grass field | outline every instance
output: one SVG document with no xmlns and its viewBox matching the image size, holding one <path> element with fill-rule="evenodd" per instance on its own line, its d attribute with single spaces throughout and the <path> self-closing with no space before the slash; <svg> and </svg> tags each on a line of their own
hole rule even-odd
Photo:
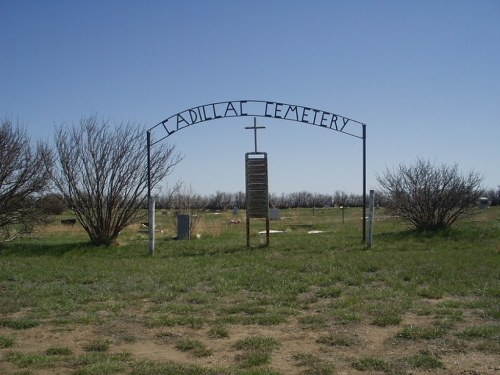
<svg viewBox="0 0 500 375">
<path fill-rule="evenodd" d="M 500 207 L 482 210 L 453 230 L 436 234 L 410 232 L 396 219 L 377 209 L 373 248 L 367 251 L 361 241 L 361 209 L 346 209 L 343 223 L 340 209 L 281 210 L 282 220 L 271 222 L 271 229 L 284 231 L 271 236 L 271 246 L 263 247 L 264 237 L 256 233 L 265 228 L 262 221 L 252 221 L 252 249 L 246 249 L 245 223 L 231 224 L 232 212 L 201 212 L 195 234 L 200 238 L 189 241 L 172 241 L 175 232 L 169 216 L 159 211 L 156 255 L 149 257 L 147 234 L 139 225 L 129 227 L 112 247 L 92 247 L 79 227 L 61 226 L 58 220 L 32 236 L 0 246 L 0 374 L 127 374 L 142 375 L 165 374 L 456 374 L 500 374 Z M 324 231 L 318 234 L 307 234 L 312 230 Z"/>
</svg>

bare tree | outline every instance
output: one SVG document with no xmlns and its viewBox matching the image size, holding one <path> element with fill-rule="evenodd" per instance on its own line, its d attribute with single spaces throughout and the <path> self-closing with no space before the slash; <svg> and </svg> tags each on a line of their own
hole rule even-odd
<svg viewBox="0 0 500 375">
<path fill-rule="evenodd" d="M 207 207 L 208 209 L 217 210 L 224 210 L 230 207 L 231 207 L 232 199 L 232 195 L 233 194 L 225 192 L 217 191 L 215 192 L 217 193 L 210 195 L 209 200 Z"/>
<path fill-rule="evenodd" d="M 473 171 L 464 176 L 459 173 L 457 164 L 451 167 L 444 165 L 437 167 L 428 161 L 418 159 L 415 165 L 409 166 L 401 165 L 394 171 L 387 170 L 383 176 L 376 176 L 382 188 L 382 193 L 386 195 L 389 209 L 409 223 L 410 226 L 417 230 L 431 230 L 448 228 L 459 220 L 472 214 L 482 193 L 481 185 L 482 177 Z"/>
<path fill-rule="evenodd" d="M 4 241 L 13 238 L 24 231 L 31 228 L 35 225 L 44 222 L 47 216 L 36 204 L 41 195 L 47 188 L 50 181 L 50 172 L 52 165 L 52 153 L 46 144 L 38 143 L 35 149 L 25 131 L 21 130 L 19 126 L 13 127 L 11 119 L 4 119 L 0 125 L 0 240 Z"/>
<path fill-rule="evenodd" d="M 288 199 L 290 203 L 290 207 L 295 208 L 301 207 L 306 208 L 312 207 L 312 200 L 313 194 L 309 192 L 305 191 L 300 191 L 302 192 L 296 192 L 288 194 Z"/>
<path fill-rule="evenodd" d="M 238 192 L 233 194 L 232 203 L 233 207 L 235 206 L 239 208 L 245 208 L 246 206 L 246 196 L 244 192 L 240 191 Z"/>
<path fill-rule="evenodd" d="M 190 185 L 186 185 L 180 180 L 175 186 L 171 194 L 171 208 L 169 212 L 170 215 L 175 228 L 177 228 L 178 218 L 179 215 L 190 215 L 190 232 L 193 233 L 196 231 L 202 212 L 205 207 L 205 199 L 200 195 L 195 193 Z"/>
<path fill-rule="evenodd" d="M 82 118 L 79 125 L 66 129 L 62 126 L 57 129 L 55 139 L 58 162 L 54 180 L 56 186 L 68 205 L 74 210 L 78 220 L 86 231 L 93 243 L 109 245 L 115 240 L 122 229 L 146 216 L 140 209 L 146 197 L 147 183 L 147 149 L 144 129 L 132 123 L 121 123 L 113 126 L 106 121 L 99 121 L 96 115 Z M 151 151 L 151 182 L 153 187 L 166 177 L 172 169 L 181 159 L 172 146 L 158 146 Z"/>
</svg>

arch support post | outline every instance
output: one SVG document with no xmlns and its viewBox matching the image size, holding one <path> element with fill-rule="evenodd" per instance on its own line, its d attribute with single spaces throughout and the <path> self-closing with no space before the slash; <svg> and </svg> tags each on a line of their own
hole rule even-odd
<svg viewBox="0 0 500 375">
<path fill-rule="evenodd" d="M 366 242 L 366 208 L 367 204 L 366 189 L 366 124 L 362 124 L 362 130 L 363 152 L 363 212 L 362 225 L 363 233 L 362 242 Z"/>
<path fill-rule="evenodd" d="M 153 257 L 155 250 L 155 231 L 154 233 L 155 225 L 155 203 L 153 198 L 151 194 L 151 131 L 147 131 L 147 192 L 148 214 L 148 220 L 149 242 L 149 254 Z"/>
</svg>

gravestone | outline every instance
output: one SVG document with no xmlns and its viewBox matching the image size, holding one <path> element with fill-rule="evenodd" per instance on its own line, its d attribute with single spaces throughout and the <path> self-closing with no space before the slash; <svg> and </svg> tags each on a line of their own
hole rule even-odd
<svg viewBox="0 0 500 375">
<path fill-rule="evenodd" d="M 191 235 L 190 231 L 191 223 L 191 219 L 189 215 L 181 214 L 180 213 L 177 217 L 177 239 L 180 240 L 190 240 Z"/>
<path fill-rule="evenodd" d="M 269 210 L 269 216 L 270 220 L 279 220 L 281 219 L 280 214 L 280 209 L 276 208 L 273 208 Z"/>
<path fill-rule="evenodd" d="M 488 197 L 480 197 L 479 202 L 479 207 L 481 208 L 485 208 L 489 207 L 490 203 L 490 201 Z"/>
</svg>

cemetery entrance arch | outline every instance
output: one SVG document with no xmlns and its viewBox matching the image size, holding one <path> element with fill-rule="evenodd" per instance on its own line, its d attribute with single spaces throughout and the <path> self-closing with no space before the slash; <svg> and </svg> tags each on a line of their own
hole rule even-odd
<svg viewBox="0 0 500 375">
<path fill-rule="evenodd" d="M 362 140 L 363 163 L 362 167 L 363 193 L 363 216 L 362 225 L 364 242 L 366 235 L 366 124 L 353 119 L 329 111 L 321 110 L 310 107 L 279 102 L 258 100 L 234 100 L 207 104 L 190 108 L 170 116 L 147 130 L 148 170 L 148 199 L 149 223 L 153 222 L 152 210 L 151 187 L 150 153 L 151 147 L 183 129 L 200 123 L 227 118 L 242 117 L 258 117 L 276 119 L 296 122 L 306 125 L 321 127 L 327 130 L 338 132 Z M 154 255 L 154 225 L 149 225 L 150 243 L 150 253 Z"/>
</svg>

